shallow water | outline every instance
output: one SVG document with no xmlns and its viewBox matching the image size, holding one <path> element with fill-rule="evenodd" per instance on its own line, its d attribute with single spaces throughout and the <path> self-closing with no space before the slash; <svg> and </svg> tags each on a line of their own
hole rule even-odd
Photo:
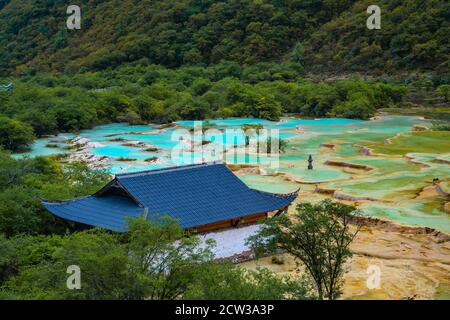
<svg viewBox="0 0 450 320">
<path fill-rule="evenodd" d="M 266 128 L 279 130 L 279 137 L 288 141 L 287 149 L 280 155 L 277 171 L 290 177 L 294 182 L 281 177 L 250 174 L 239 177 L 253 188 L 273 192 L 283 193 L 295 191 L 303 183 L 320 183 L 321 187 L 338 190 L 351 196 L 368 197 L 380 200 L 362 206 L 364 214 L 391 219 L 406 224 L 427 226 L 450 232 L 450 216 L 443 211 L 444 197 L 437 199 L 415 200 L 422 188 L 432 184 L 433 178 L 439 178 L 444 186 L 448 187 L 450 174 L 450 165 L 437 162 L 436 158 L 449 159 L 450 145 L 446 148 L 441 136 L 439 153 L 433 153 L 433 137 L 419 140 L 422 144 L 416 148 L 421 152 L 414 152 L 415 144 L 409 142 L 407 155 L 419 163 L 413 163 L 406 159 L 401 145 L 390 145 L 388 140 L 400 133 L 411 132 L 413 124 L 430 124 L 416 117 L 408 116 L 389 116 L 373 121 L 367 121 L 344 119 L 327 119 L 305 120 L 284 118 L 279 122 L 257 119 L 246 119 L 240 118 L 207 121 L 213 128 L 225 131 L 217 138 L 229 148 L 231 142 L 243 147 L 245 140 L 244 136 L 240 133 L 235 136 L 225 130 L 240 129 L 243 124 L 262 125 Z M 158 126 L 152 125 L 129 126 L 125 124 L 110 124 L 83 131 L 78 135 L 101 145 L 89 149 L 94 155 L 109 157 L 109 170 L 112 174 L 156 169 L 186 163 L 188 159 L 202 162 L 201 155 L 185 152 L 181 163 L 173 160 L 170 153 L 179 142 L 171 138 L 176 129 L 190 130 L 205 122 L 179 121 L 177 127 L 159 130 Z M 37 140 L 30 153 L 17 155 L 15 157 L 48 155 L 74 152 L 64 149 L 66 140 L 76 136 L 72 134 L 62 134 L 56 137 Z M 325 165 L 326 159 L 370 166 L 373 170 L 365 171 Z M 381 150 L 385 150 L 390 155 L 367 156 L 359 153 L 359 146 L 376 146 Z M 144 151 L 143 147 L 123 146 L 128 141 L 139 141 L 158 148 L 158 151 Z M 247 163 L 250 156 L 238 153 L 227 158 L 228 163 Z M 307 159 L 310 154 L 313 158 L 313 170 L 307 170 Z M 158 156 L 158 163 L 149 163 L 144 160 Z M 261 167 L 267 167 L 260 162 L 272 159 L 262 155 L 259 159 Z M 215 138 L 194 137 L 194 140 L 206 140 L 215 141 Z M 335 144 L 334 148 L 322 147 L 322 143 Z M 60 148 L 48 148 L 47 144 L 57 144 Z M 119 161 L 120 157 L 133 159 L 133 161 Z M 125 139 L 124 141 L 113 141 L 118 138 Z M 431 144 L 427 148 L 424 143 Z"/>
<path fill-rule="evenodd" d="M 380 204 L 376 203 L 361 205 L 361 212 L 364 215 L 392 220 L 408 225 L 419 226 L 425 226 L 441 230 L 450 234 L 450 229 L 449 216 L 440 209 L 445 202 L 445 197 L 439 197 L 436 199 L 430 199 L 410 200 L 406 203 L 397 203 L 393 205 Z"/>
</svg>

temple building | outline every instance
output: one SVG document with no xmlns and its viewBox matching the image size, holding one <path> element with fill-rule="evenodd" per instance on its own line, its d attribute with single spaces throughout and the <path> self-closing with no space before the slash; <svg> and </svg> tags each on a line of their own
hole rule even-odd
<svg viewBox="0 0 450 320">
<path fill-rule="evenodd" d="M 114 179 L 94 195 L 67 201 L 57 202 L 50 202 L 42 200 L 43 205 L 51 212 L 58 217 L 84 225 L 99 227 L 110 230 L 122 232 L 127 230 L 126 217 L 135 217 L 145 214 L 149 216 L 153 214 L 170 216 L 178 222 L 182 228 L 194 232 L 205 232 L 254 222 L 266 218 L 270 213 L 278 214 L 284 211 L 297 196 L 298 191 L 288 194 L 275 194 L 251 189 L 235 175 L 223 163 L 207 163 L 116 175 Z"/>
</svg>

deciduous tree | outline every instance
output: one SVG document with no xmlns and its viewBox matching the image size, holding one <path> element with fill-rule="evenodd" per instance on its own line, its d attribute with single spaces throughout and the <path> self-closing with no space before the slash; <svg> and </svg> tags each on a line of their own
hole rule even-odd
<svg viewBox="0 0 450 320">
<path fill-rule="evenodd" d="M 271 252 L 275 252 L 280 249 L 291 254 L 303 263 L 314 281 L 319 299 L 327 298 L 331 300 L 338 298 L 341 292 L 345 270 L 345 263 L 352 255 L 349 246 L 359 230 L 358 226 L 351 228 L 351 221 L 358 212 L 354 207 L 327 200 L 317 203 L 302 203 L 297 205 L 296 213 L 291 216 L 285 215 L 268 220 L 263 224 L 259 233 L 249 238 L 249 242 L 253 249 L 259 254 Z"/>
</svg>

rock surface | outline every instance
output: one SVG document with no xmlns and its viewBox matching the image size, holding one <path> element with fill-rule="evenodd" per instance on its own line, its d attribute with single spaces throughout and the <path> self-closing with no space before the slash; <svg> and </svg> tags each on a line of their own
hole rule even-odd
<svg viewBox="0 0 450 320">
<path fill-rule="evenodd" d="M 363 227 L 350 247 L 354 254 L 347 265 L 349 269 L 344 278 L 343 299 L 429 299 L 450 297 L 450 237 L 440 232 L 432 231 L 428 228 L 417 228 L 398 225 L 388 221 L 380 221 L 376 219 L 369 219 L 367 225 Z M 241 266 L 251 269 L 258 267 L 266 267 L 280 275 L 297 274 L 305 269 L 301 265 L 299 267 L 293 257 L 287 254 L 283 254 L 284 264 L 279 265 L 271 262 L 271 257 L 267 257 L 242 263 Z M 367 285 L 369 266 L 376 268 L 380 271 L 380 288 L 369 289 Z"/>
<path fill-rule="evenodd" d="M 447 202 L 444 206 L 444 211 L 448 213 L 450 213 L 450 202 Z"/>
<path fill-rule="evenodd" d="M 413 131 L 416 132 L 426 131 L 429 130 L 427 126 L 421 125 L 413 125 Z"/>
</svg>

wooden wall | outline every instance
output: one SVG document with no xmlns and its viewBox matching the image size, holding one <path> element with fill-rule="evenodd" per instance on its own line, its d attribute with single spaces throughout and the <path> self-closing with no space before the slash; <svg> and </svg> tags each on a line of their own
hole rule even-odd
<svg viewBox="0 0 450 320">
<path fill-rule="evenodd" d="M 263 219 L 267 218 L 267 213 L 262 213 L 258 214 L 254 214 L 239 218 L 221 221 L 209 224 L 199 226 L 195 228 L 187 230 L 194 233 L 201 233 L 206 232 L 238 226 L 239 225 L 253 223 Z"/>
</svg>

